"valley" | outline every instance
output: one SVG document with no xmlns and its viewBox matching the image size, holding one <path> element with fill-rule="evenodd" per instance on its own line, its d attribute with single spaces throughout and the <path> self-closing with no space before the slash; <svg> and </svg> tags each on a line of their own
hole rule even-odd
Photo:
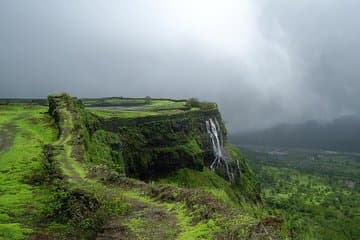
<svg viewBox="0 0 360 240">
<path fill-rule="evenodd" d="M 273 214 L 282 216 L 285 222 L 283 227 L 292 232 L 295 239 L 360 239 L 359 227 L 360 219 L 360 154 L 308 149 L 283 148 L 245 145 L 239 147 L 249 161 L 254 171 L 259 177 L 261 183 L 262 195 L 265 203 Z"/>
</svg>

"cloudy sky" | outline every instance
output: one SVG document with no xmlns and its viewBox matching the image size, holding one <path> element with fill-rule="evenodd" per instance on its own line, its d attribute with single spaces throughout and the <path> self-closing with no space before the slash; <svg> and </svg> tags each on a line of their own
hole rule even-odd
<svg viewBox="0 0 360 240">
<path fill-rule="evenodd" d="M 326 120 L 345 114 L 359 113 L 360 109 L 360 25 L 360 1 L 356 0 L 240 0 L 51 0 L 47 1 L 33 0 L 0 0 L 0 97 L 43 97 L 50 93 L 66 91 L 73 95 L 90 97 L 111 96 L 145 96 L 181 98 L 195 96 L 201 99 L 218 102 L 225 120 L 232 131 L 239 131 L 270 126 L 280 122 L 299 122 L 310 119 Z"/>
</svg>

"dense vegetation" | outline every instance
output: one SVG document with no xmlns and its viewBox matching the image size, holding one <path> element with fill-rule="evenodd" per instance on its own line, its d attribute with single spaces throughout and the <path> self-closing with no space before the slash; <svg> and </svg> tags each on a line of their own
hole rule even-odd
<svg viewBox="0 0 360 240">
<path fill-rule="evenodd" d="M 201 107 L 189 106 L 185 100 L 176 101 L 146 98 L 140 99 L 106 98 L 98 100 L 84 99 L 80 101 L 65 94 L 50 96 L 48 100 L 49 107 L 44 106 L 45 100 L 29 101 L 0 101 L 0 239 L 169 239 L 268 239 L 280 239 L 278 231 L 281 221 L 268 215 L 259 202 L 259 186 L 245 160 L 235 148 L 226 143 L 225 149 L 229 161 L 241 169 L 236 182 L 230 184 L 220 170 L 216 172 L 208 170 L 208 164 L 213 158 L 210 140 L 206 131 L 204 119 L 212 117 L 222 120 L 215 104 L 197 102 Z M 94 109 L 95 105 L 101 108 L 127 105 L 132 108 L 134 103 L 138 109 Z M 156 117 L 142 116 L 143 111 L 156 112 Z M 134 115 L 130 118 L 121 114 L 130 110 Z M 221 122 L 224 140 L 226 136 L 225 126 Z M 148 181 L 144 182 L 130 177 L 136 177 Z M 168 114 L 169 109 L 176 112 Z"/>
<path fill-rule="evenodd" d="M 282 215 L 285 220 L 283 230 L 290 233 L 296 239 L 360 239 L 360 232 L 359 228 L 360 220 L 360 159 L 359 155 L 332 152 L 298 149 L 280 149 L 276 148 L 247 146 L 241 149 L 261 179 L 263 198 L 273 214 Z"/>
</svg>

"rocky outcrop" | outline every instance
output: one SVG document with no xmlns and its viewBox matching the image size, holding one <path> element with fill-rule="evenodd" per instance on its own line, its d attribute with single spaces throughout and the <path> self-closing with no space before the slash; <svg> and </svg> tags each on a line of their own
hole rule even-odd
<svg viewBox="0 0 360 240">
<path fill-rule="evenodd" d="M 210 168 L 215 172 L 233 185 L 239 186 L 247 192 L 253 194 L 252 199 L 258 199 L 258 186 L 245 160 L 228 145 L 226 128 L 216 104 L 211 104 L 210 108 L 187 111 L 182 111 L 178 114 L 149 116 L 134 118 L 126 118 L 116 117 L 108 118 L 96 115 L 89 111 L 78 101 L 74 101 L 71 109 L 79 121 L 79 129 L 85 129 L 79 132 L 79 136 L 85 148 L 85 159 L 96 164 L 105 164 L 116 170 L 120 174 L 143 180 L 162 178 L 182 168 L 188 168 L 198 170 L 205 168 Z M 61 104 L 68 101 L 56 101 L 56 96 L 49 100 L 49 111 L 57 120 L 56 113 Z M 215 122 L 218 147 L 214 148 L 214 135 L 209 134 L 209 122 Z"/>
<path fill-rule="evenodd" d="M 209 167 L 214 158 L 214 154 L 211 141 L 206 129 L 206 121 L 210 118 L 216 118 L 223 127 L 222 136 L 226 140 L 226 129 L 222 123 L 221 116 L 217 108 L 207 110 L 190 111 L 182 113 L 166 116 L 154 116 L 131 119 L 121 118 L 112 118 L 108 119 L 97 116 L 97 120 L 87 125 L 91 136 L 101 129 L 118 135 L 120 142 L 118 151 L 121 152 L 124 162 L 124 169 L 127 176 L 143 179 L 147 179 L 161 177 L 174 171 L 181 168 L 188 168 L 200 170 L 204 167 Z"/>
</svg>

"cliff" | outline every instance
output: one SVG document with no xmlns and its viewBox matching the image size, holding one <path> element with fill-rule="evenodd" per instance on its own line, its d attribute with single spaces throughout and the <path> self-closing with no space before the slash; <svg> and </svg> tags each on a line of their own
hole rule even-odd
<svg viewBox="0 0 360 240">
<path fill-rule="evenodd" d="M 279 227 L 281 223 L 278 219 L 270 217 L 261 205 L 258 182 L 240 153 L 227 142 L 226 129 L 216 104 L 199 102 L 195 99 L 186 100 L 109 98 L 97 99 L 76 99 L 66 94 L 50 95 L 48 99 L 49 107 L 47 113 L 43 106 L 30 105 L 10 106 L 0 110 L 4 116 L 8 116 L 20 134 L 24 134 L 27 130 L 20 127 L 25 126 L 31 129 L 26 136 L 36 136 L 36 145 L 31 141 L 14 142 L 14 148 L 4 148 L 5 156 L 0 151 L 0 159 L 9 165 L 18 164 L 16 170 L 12 168 L 0 173 L 1 178 L 4 174 L 16 183 L 27 188 L 30 192 L 19 192 L 17 200 L 19 210 L 15 211 L 7 201 L 4 207 L 0 197 L 0 205 L 8 216 L 15 216 L 19 212 L 19 217 L 13 218 L 8 217 L 5 224 L 0 223 L 0 238 L 13 239 L 187 239 L 279 239 Z M 18 152 L 22 158 L 4 158 L 8 152 L 21 147 L 29 150 L 25 152 Z M 32 196 L 31 211 L 24 207 L 30 202 L 28 196 Z M 15 140 L 26 135 L 15 135 Z M 32 166 L 31 171 L 27 170 L 27 165 Z"/>
<path fill-rule="evenodd" d="M 112 98 L 111 103 L 107 102 L 105 108 L 98 108 L 100 103 L 105 104 L 103 99 L 86 99 L 81 106 L 89 136 L 88 151 L 88 159 L 92 162 L 97 162 L 105 161 L 113 165 L 122 174 L 143 180 L 152 180 L 166 177 L 172 174 L 177 170 L 187 168 L 196 170 L 211 169 L 217 174 L 236 187 L 243 193 L 245 197 L 254 201 L 260 201 L 259 192 L 259 186 L 243 157 L 228 143 L 227 132 L 217 105 L 213 103 L 196 103 L 194 107 L 189 107 L 186 101 L 180 100 L 156 99 L 157 108 L 153 108 L 151 103 L 141 105 L 138 99 L 116 99 Z M 99 146 L 111 146 L 105 159 L 104 154 L 97 156 Z M 141 116 L 142 112 L 147 112 L 148 116 Z M 131 114 L 123 115 L 130 110 Z M 120 105 L 123 108 L 117 109 Z M 140 115 L 135 117 L 136 113 Z"/>
</svg>

